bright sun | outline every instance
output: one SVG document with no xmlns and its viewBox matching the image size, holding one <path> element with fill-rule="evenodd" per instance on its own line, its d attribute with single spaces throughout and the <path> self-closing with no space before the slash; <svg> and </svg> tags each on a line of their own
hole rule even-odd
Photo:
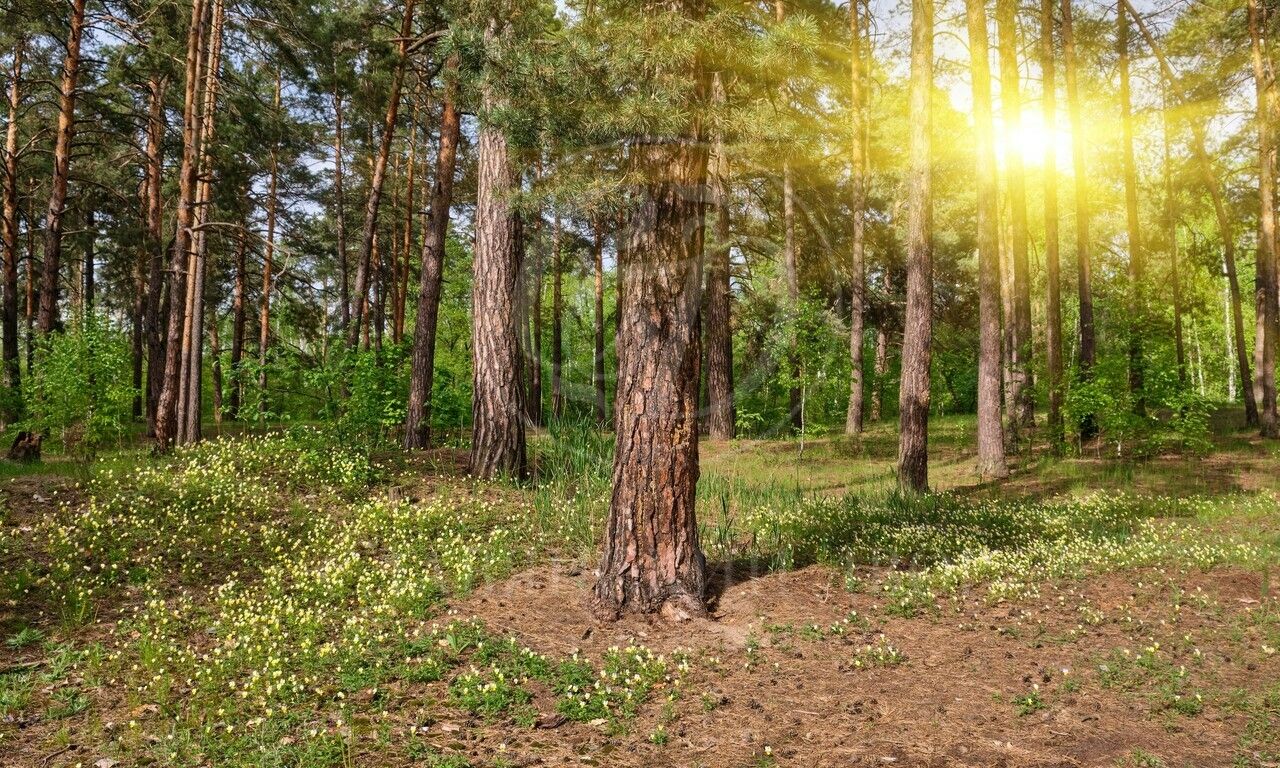
<svg viewBox="0 0 1280 768">
<path fill-rule="evenodd" d="M 1010 152 L 1017 151 L 1025 165 L 1039 167 L 1044 165 L 1047 150 L 1053 149 L 1058 173 L 1069 170 L 1072 159 L 1071 150 L 1071 133 L 1063 126 L 1046 127 L 1042 115 L 1037 112 L 1028 112 L 1023 114 L 1020 127 L 1012 133 L 1008 133 L 1004 124 L 997 117 L 995 126 L 998 158 L 1003 165 Z"/>
</svg>

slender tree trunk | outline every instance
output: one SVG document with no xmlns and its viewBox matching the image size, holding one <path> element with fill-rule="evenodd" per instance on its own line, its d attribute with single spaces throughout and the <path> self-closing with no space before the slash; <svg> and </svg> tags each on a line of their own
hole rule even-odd
<svg viewBox="0 0 1280 768">
<path fill-rule="evenodd" d="M 1056 147 L 1047 141 L 1044 154 L 1044 179 L 1043 186 L 1045 229 L 1045 256 L 1047 291 L 1046 312 L 1046 333 L 1048 388 L 1048 442 L 1053 453 L 1061 454 L 1065 437 L 1063 411 L 1064 393 L 1064 371 L 1062 326 L 1059 224 L 1059 210 Z M 1053 132 L 1057 119 L 1054 32 L 1054 0 L 1041 0 L 1041 24 L 1040 57 L 1043 95 L 1042 106 L 1045 129 Z"/>
<path fill-rule="evenodd" d="M 707 364 L 708 429 L 710 438 L 720 440 L 732 439 L 735 434 L 731 313 L 732 309 L 730 249 L 729 194 L 728 190 L 729 164 L 723 135 L 717 133 L 714 139 L 712 170 L 710 174 L 710 201 L 715 213 L 714 244 L 707 267 L 707 308 L 705 318 L 705 338 L 707 346 Z M 712 102 L 721 106 L 726 100 L 722 76 L 718 72 L 712 79 Z"/>
<path fill-rule="evenodd" d="M 21 100 L 20 85 L 26 42 L 20 38 L 15 45 L 10 76 L 4 159 L 2 219 L 0 217 L 0 235 L 4 249 L 3 318 L 2 340 L 4 384 L 9 393 L 8 406 L 3 415 L 5 423 L 21 418 L 20 357 L 18 335 L 18 206 L 17 185 L 18 163 L 18 123 Z"/>
<path fill-rule="evenodd" d="M 1000 263 L 998 221 L 998 180 L 995 155 L 989 59 L 989 44 L 985 0 L 966 0 L 975 136 L 977 195 L 979 326 L 979 344 L 977 406 L 978 473 L 980 478 L 1003 478 L 1009 475 L 1005 457 L 1001 402 Z"/>
<path fill-rule="evenodd" d="M 1203 120 L 1193 115 L 1187 118 L 1192 137 L 1191 148 L 1199 176 L 1210 196 L 1223 245 L 1223 254 L 1230 293 L 1232 322 L 1234 329 L 1236 358 L 1244 400 L 1246 421 L 1249 426 L 1259 426 L 1258 405 L 1251 384 L 1249 353 L 1243 331 L 1243 318 L 1241 294 L 1236 266 L 1236 248 L 1234 224 L 1224 202 L 1222 191 L 1205 146 L 1205 128 Z M 1141 17 L 1127 0 L 1120 0 L 1137 25 L 1142 36 L 1156 58 L 1163 76 L 1179 106 L 1186 104 L 1186 95 L 1162 48 Z"/>
<path fill-rule="evenodd" d="M 593 221 L 593 245 L 592 249 L 594 286 L 593 367 L 594 415 L 597 425 L 603 427 L 607 425 L 605 379 L 604 316 L 603 236 L 602 224 L 598 218 Z"/>
<path fill-rule="evenodd" d="M 260 414 L 265 414 L 269 407 L 267 392 L 267 364 L 270 341 L 270 315 L 273 286 L 274 259 L 278 206 L 278 149 L 274 146 L 270 149 L 268 192 L 266 203 L 267 230 L 264 251 L 262 274 L 262 289 L 260 303 L 258 355 L 258 405 Z M 273 106 L 277 114 L 281 106 L 281 75 L 277 69 Z"/>
<path fill-rule="evenodd" d="M 155 437 L 156 413 L 164 378 L 165 352 L 165 319 L 167 315 L 163 301 L 166 280 L 164 263 L 165 251 L 163 240 L 163 142 L 165 131 L 164 97 L 168 82 L 165 76 L 153 76 L 148 82 L 149 111 L 147 124 L 145 180 L 146 198 L 146 249 L 148 253 L 145 307 L 143 326 L 146 337 L 147 373 L 146 405 L 147 435 Z"/>
<path fill-rule="evenodd" d="M 239 420 L 241 416 L 240 410 L 242 403 L 244 346 L 246 326 L 246 275 L 247 249 L 246 218 L 237 234 L 232 305 L 232 330 L 230 367 L 232 382 L 229 399 L 228 418 L 232 420 Z"/>
<path fill-rule="evenodd" d="M 1264 17 L 1260 0 L 1248 0 L 1252 60 L 1257 98 L 1257 123 L 1260 167 L 1259 178 L 1260 213 L 1259 218 L 1257 272 L 1258 277 L 1257 302 L 1261 310 L 1263 332 L 1261 336 L 1262 353 L 1257 375 L 1261 383 L 1260 427 L 1262 435 L 1269 438 L 1280 437 L 1280 426 L 1277 422 L 1276 349 L 1280 309 L 1277 305 L 1276 148 L 1272 118 L 1278 108 L 1274 72 L 1268 71 L 1266 51 L 1264 47 Z"/>
<path fill-rule="evenodd" d="M 341 329 L 345 337 L 349 327 L 351 316 L 350 291 L 350 281 L 346 235 L 344 177 L 344 121 L 343 100 L 335 79 L 333 95 L 335 122 L 334 149 L 335 154 L 334 185 L 337 257 L 339 272 L 339 293 Z"/>
<path fill-rule="evenodd" d="M 846 417 L 845 434 L 852 437 L 860 436 L 863 430 L 864 390 L 863 359 L 865 311 L 865 262 L 867 161 L 866 88 L 863 57 L 863 37 L 857 0 L 850 1 L 851 61 L 851 110 L 854 136 L 851 169 L 853 191 L 852 210 L 852 242 L 850 311 L 850 361 L 851 367 L 850 390 Z"/>
<path fill-rule="evenodd" d="M 415 99 L 413 115 L 410 125 L 410 144 L 407 162 L 406 183 L 405 212 L 403 223 L 402 248 L 399 271 L 393 273 L 393 277 L 396 282 L 395 299 L 393 314 L 393 342 L 399 344 L 403 338 L 405 327 L 407 299 L 407 285 L 413 238 L 413 224 L 415 212 L 415 177 L 417 158 L 417 141 L 419 129 L 419 117 L 422 107 L 419 99 Z M 430 107 L 428 103 L 425 110 L 430 114 Z"/>
<path fill-rule="evenodd" d="M 887 377 L 888 365 L 888 317 L 881 319 L 877 326 L 876 343 L 874 361 L 874 381 L 870 409 L 870 420 L 877 423 L 882 420 L 884 390 Z"/>
<path fill-rule="evenodd" d="M 1013 378 L 1010 383 L 1013 411 L 1007 415 L 1016 439 L 1018 428 L 1034 426 L 1035 403 L 1032 382 L 1032 344 L 1027 215 L 1023 159 L 1019 150 L 1006 153 L 1008 192 L 1009 196 L 1011 239 L 1013 327 L 1010 364 Z M 1020 72 L 1018 62 L 1019 39 L 1017 23 L 1017 0 L 997 0 L 996 6 L 1001 74 L 1001 101 L 1006 131 L 1011 135 L 1019 135 L 1021 122 Z"/>
<path fill-rule="evenodd" d="M 202 126 L 198 110 L 198 95 L 202 76 L 207 7 L 204 0 L 193 0 L 187 45 L 182 140 L 182 155 L 179 176 L 179 195 L 174 242 L 170 256 L 169 303 L 162 386 L 157 405 L 155 437 L 159 450 L 168 450 L 177 435 L 181 364 L 180 356 L 185 315 L 188 261 L 193 250 L 193 225 L 196 219 L 196 211 L 200 133 Z"/>
<path fill-rule="evenodd" d="M 526 401 L 528 415 L 532 424 L 542 426 L 544 422 L 543 414 L 542 375 L 542 303 L 544 263 L 541 253 L 541 246 L 533 249 L 532 282 L 528 307 L 531 315 L 531 346 L 529 380 L 529 390 Z M 536 241 L 541 242 L 542 219 L 539 211 L 535 219 L 535 227 L 539 235 Z"/>
<path fill-rule="evenodd" d="M 786 293 L 789 312 L 798 314 L 800 302 L 795 227 L 795 198 L 793 170 L 789 158 L 783 160 L 783 213 L 784 235 L 783 262 Z M 797 335 L 793 329 L 789 339 L 788 364 L 793 382 L 789 392 L 790 427 L 793 433 L 800 433 L 803 429 L 802 390 L 798 380 L 801 376 Z M 780 25 L 785 19 L 785 4 L 783 0 L 775 0 L 775 18 Z M 784 85 L 783 92 L 788 92 L 788 88 Z"/>
<path fill-rule="evenodd" d="M 430 446 L 431 408 L 436 333 L 443 276 L 445 251 L 460 129 L 460 121 L 455 102 L 456 96 L 452 86 L 448 86 L 443 104 L 436 174 L 427 213 L 421 249 L 421 273 L 412 352 L 410 389 L 407 411 L 405 449 L 422 449 Z M 445 65 L 452 73 L 457 70 L 460 60 L 454 54 Z"/>
<path fill-rule="evenodd" d="M 634 144 L 630 160 L 641 182 L 627 248 L 621 250 L 619 277 L 625 292 L 617 349 L 616 442 L 609 514 L 604 533 L 603 553 L 594 590 L 597 611 L 613 618 L 624 612 L 660 612 L 672 619 L 704 614 L 705 560 L 699 545 L 695 506 L 698 465 L 699 322 L 707 150 L 696 127 L 688 135 L 647 139 Z M 683 0 L 675 8 L 700 15 L 703 5 L 697 0 Z M 646 9 L 668 5 L 650 0 Z"/>
<path fill-rule="evenodd" d="M 1130 76 L 1129 25 L 1128 16 L 1122 3 L 1117 9 L 1117 47 L 1121 117 L 1122 153 L 1126 208 L 1127 236 L 1129 255 L 1130 326 L 1129 331 L 1129 385 L 1135 413 L 1145 415 L 1146 409 L 1144 393 L 1145 370 L 1142 341 L 1146 326 L 1145 281 L 1145 244 L 1142 239 L 1139 217 L 1136 164 L 1134 158 Z"/>
<path fill-rule="evenodd" d="M 215 315 L 211 315 L 209 325 L 212 385 L 212 398 L 213 416 L 215 424 L 220 428 L 223 418 L 223 384 L 221 350 L 218 329 L 218 319 Z"/>
<path fill-rule="evenodd" d="M 59 108 L 53 160 L 53 171 L 45 230 L 44 258 L 37 326 L 41 334 L 49 334 L 58 324 L 58 308 L 59 274 L 61 258 L 63 220 L 65 212 L 75 125 L 75 110 L 80 64 L 80 52 L 85 20 L 86 0 L 73 0 L 68 34 L 59 90 Z"/>
<path fill-rule="evenodd" d="M 27 370 L 32 371 L 34 364 L 35 330 L 34 326 L 38 296 L 36 285 L 38 280 L 36 257 L 35 218 L 35 204 L 34 195 L 36 187 L 34 178 L 30 182 L 30 191 L 28 195 L 27 208 L 26 262 L 25 299 L 26 356 Z"/>
<path fill-rule="evenodd" d="M 1184 388 L 1187 384 L 1187 364 L 1184 341 L 1181 287 L 1179 266 L 1177 204 L 1174 190 L 1171 151 L 1171 108 L 1166 99 L 1163 110 L 1162 138 L 1163 142 L 1164 223 L 1166 234 L 1171 280 L 1176 362 L 1179 382 Z"/>
<path fill-rule="evenodd" d="M 1072 14 L 1072 0 L 1061 0 L 1063 49 L 1066 90 L 1072 135 L 1074 176 L 1076 246 L 1079 316 L 1078 375 L 1082 382 L 1091 381 L 1096 360 L 1096 341 L 1094 321 L 1090 243 L 1089 179 L 1087 175 L 1085 128 L 1078 85 L 1076 52 Z M 1079 425 L 1080 438 L 1082 442 L 1092 439 L 1097 433 L 1096 417 L 1092 414 L 1084 414 Z"/>
<path fill-rule="evenodd" d="M 85 214 L 85 252 L 83 256 L 82 278 L 83 304 L 83 315 L 86 320 L 92 315 L 96 297 L 96 289 L 95 268 L 96 256 L 95 251 L 97 231 L 96 213 L 91 203 Z"/>
<path fill-rule="evenodd" d="M 929 418 L 933 288 L 932 241 L 933 212 L 932 193 L 932 116 L 934 8 L 932 0 L 913 0 L 911 26 L 911 67 L 909 98 L 910 129 L 909 140 L 907 268 L 906 300 L 900 393 L 898 479 L 901 487 L 922 493 L 928 489 L 928 422 Z"/>
<path fill-rule="evenodd" d="M 400 31 L 399 57 L 393 76 L 391 89 L 378 152 L 371 175 L 369 194 L 366 204 L 360 252 L 358 258 L 355 281 L 354 313 L 357 318 L 367 317 L 370 275 L 379 210 L 390 152 L 393 143 L 401 93 L 411 37 L 415 0 L 406 0 Z M 354 349 L 359 339 L 360 326 L 356 323 L 348 328 L 347 347 Z"/>
<path fill-rule="evenodd" d="M 516 308 L 519 267 L 517 214 L 510 199 L 518 178 L 509 155 L 508 140 L 499 127 L 486 124 L 479 131 L 473 291 L 472 295 L 474 368 L 473 379 L 473 431 L 469 470 L 472 475 L 487 479 L 502 475 L 521 477 L 527 472 L 521 364 Z M 487 110 L 498 106 L 491 92 L 483 96 Z M 498 32 L 493 21 L 485 37 L 491 41 Z"/>
<path fill-rule="evenodd" d="M 562 292 L 564 261 L 561 246 L 562 223 L 558 211 L 554 217 L 552 245 L 553 284 L 552 335 L 552 415 L 555 420 L 563 419 L 565 410 L 565 394 L 563 384 L 563 297 Z"/>
</svg>

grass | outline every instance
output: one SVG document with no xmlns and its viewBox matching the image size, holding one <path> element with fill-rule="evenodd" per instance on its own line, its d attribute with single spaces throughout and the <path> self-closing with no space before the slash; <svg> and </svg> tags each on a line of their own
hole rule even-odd
<svg viewBox="0 0 1280 768">
<path fill-rule="evenodd" d="M 454 476 L 420 501 L 379 491 L 415 480 L 309 429 L 209 442 L 157 462 L 129 452 L 100 463 L 82 477 L 76 497 L 27 527 L 0 528 L 0 561 L 13 564 L 0 579 L 0 598 L 21 606 L 27 624 L 4 628 L 10 652 L 45 651 L 45 668 L 0 673 L 0 715 L 78 722 L 93 714 L 102 680 L 123 688 L 129 709 L 156 713 L 169 725 L 157 743 L 127 729 L 116 739 L 124 753 L 174 765 L 322 765 L 349 762 L 353 717 L 373 740 L 392 738 L 379 716 L 388 685 L 441 685 L 448 707 L 520 730 L 535 725 L 537 696 L 549 696 L 563 718 L 622 729 L 661 699 L 676 696 L 691 661 L 683 655 L 663 657 L 634 642 L 591 659 L 574 652 L 544 657 L 513 637 L 446 613 L 448 600 L 547 558 L 591 563 L 608 503 L 611 440 L 587 425 L 567 423 L 534 440 L 535 479 L 528 485 L 482 484 Z M 1040 463 L 998 495 L 983 490 L 904 497 L 886 489 L 889 443 L 879 429 L 858 445 L 832 439 L 798 446 L 747 441 L 710 446 L 698 492 L 702 543 L 710 559 L 760 573 L 819 563 L 835 568 L 847 589 L 876 595 L 884 615 L 850 614 L 840 622 L 768 626 L 773 648 L 798 642 L 847 642 L 847 666 L 861 671 L 910 665 L 905 653 L 877 631 L 888 618 L 939 613 L 947 601 L 974 589 L 992 603 L 1034 598 L 1045 581 L 1078 579 L 1105 571 L 1157 565 L 1202 569 L 1228 564 L 1264 569 L 1280 560 L 1280 538 L 1262 522 L 1277 506 L 1272 493 L 1219 488 L 1213 493 L 1090 492 L 1123 476 L 1137 480 L 1175 471 L 1158 466 L 1096 467 L 1084 461 Z M 1197 717 L 1207 699 L 1160 647 L 1100 659 L 1095 677 L 1103 689 L 1151 697 L 1155 709 L 1172 717 Z M 952 417 L 939 424 L 940 478 L 963 479 L 972 422 Z M 1280 698 L 1274 693 L 1245 697 L 1250 749 L 1271 751 Z M 465 766 L 465 758 L 412 740 L 397 747 L 420 765 Z M 1051 705 L 1037 688 L 1013 698 L 1015 715 L 1029 715 Z M 1263 633 L 1262 649 L 1280 645 L 1276 623 L 1261 615 L 1240 633 Z M 98 625 L 112 629 L 72 645 L 49 642 Z M 1098 608 L 1080 605 L 1081 627 L 1109 620 Z M 646 736 L 657 747 L 673 738 L 666 718 Z M 720 697 L 705 693 L 696 702 L 708 715 L 720 706 Z M 760 643 L 748 638 L 746 670 L 756 667 Z M 1037 494 L 1036 481 L 1066 490 Z M 1153 486 L 1178 488 L 1171 477 Z"/>
</svg>

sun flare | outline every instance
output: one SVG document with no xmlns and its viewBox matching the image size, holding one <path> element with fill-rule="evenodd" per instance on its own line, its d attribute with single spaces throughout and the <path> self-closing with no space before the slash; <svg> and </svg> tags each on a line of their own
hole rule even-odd
<svg viewBox="0 0 1280 768">
<path fill-rule="evenodd" d="M 1044 166 L 1048 152 L 1052 151 L 1058 173 L 1069 170 L 1072 157 L 1071 134 L 1069 129 L 1064 125 L 1046 126 L 1042 115 L 1036 112 L 1023 113 L 1021 124 L 1014 130 L 1008 130 L 1006 125 L 997 119 L 996 127 L 997 137 L 997 153 L 1002 166 L 1013 152 L 1017 152 L 1024 165 L 1038 168 Z"/>
</svg>

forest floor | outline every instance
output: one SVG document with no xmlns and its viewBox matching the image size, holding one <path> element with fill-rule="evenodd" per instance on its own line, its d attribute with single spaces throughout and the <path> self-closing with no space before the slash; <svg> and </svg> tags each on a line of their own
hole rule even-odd
<svg viewBox="0 0 1280 768">
<path fill-rule="evenodd" d="M 4 467 L 0 574 L 0 766 L 532 766 L 1280 766 L 1280 563 L 1280 449 L 1220 423 L 1211 454 L 1128 461 L 1095 457 L 1058 460 L 1028 451 L 1009 480 L 983 484 L 972 473 L 972 419 L 939 419 L 932 434 L 932 480 L 946 494 L 911 500 L 890 494 L 894 434 L 877 425 L 858 446 L 842 440 L 704 442 L 698 513 L 712 574 L 710 619 L 675 625 L 632 618 L 601 624 L 589 612 L 591 569 L 607 495 L 608 437 L 580 431 L 535 437 L 539 481 L 521 486 L 470 481 L 455 449 L 369 460 L 317 432 L 214 441 L 162 462 L 125 450 L 89 468 L 51 460 L 36 468 Z"/>
</svg>

